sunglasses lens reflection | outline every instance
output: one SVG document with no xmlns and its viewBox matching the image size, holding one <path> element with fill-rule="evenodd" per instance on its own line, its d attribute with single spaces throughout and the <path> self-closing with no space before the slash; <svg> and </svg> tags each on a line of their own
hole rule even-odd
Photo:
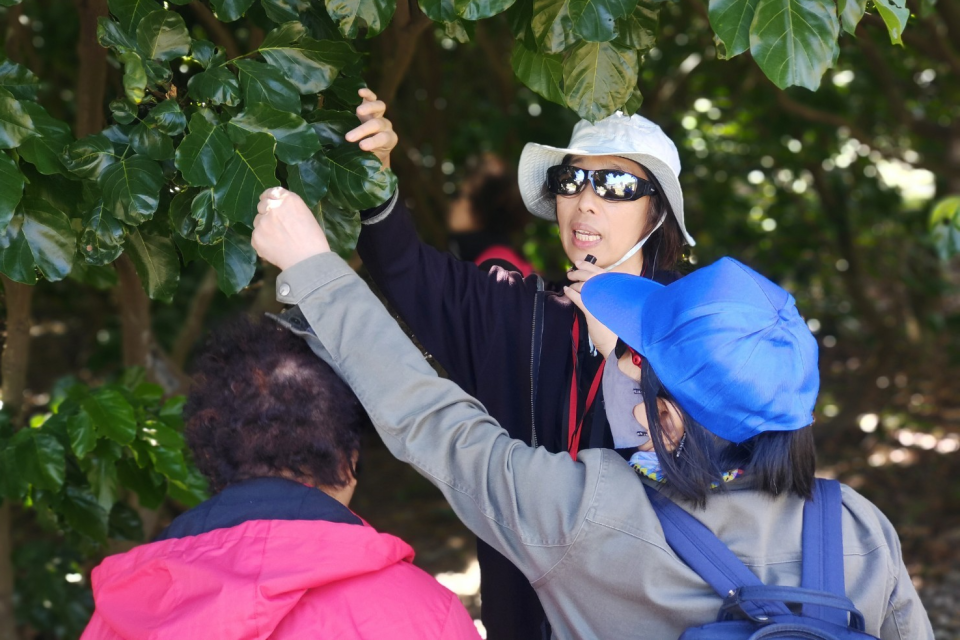
<svg viewBox="0 0 960 640">
<path fill-rule="evenodd" d="M 624 171 L 599 171 L 594 174 L 594 182 L 597 193 L 602 197 L 614 200 L 624 200 L 632 198 L 637 191 L 638 181 L 637 177 L 625 172 Z"/>
</svg>

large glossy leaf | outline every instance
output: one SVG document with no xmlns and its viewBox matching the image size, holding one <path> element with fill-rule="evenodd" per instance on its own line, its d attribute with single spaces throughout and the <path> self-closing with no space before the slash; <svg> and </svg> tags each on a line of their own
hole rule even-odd
<svg viewBox="0 0 960 640">
<path fill-rule="evenodd" d="M 21 203 L 19 212 L 10 220 L 4 235 L 0 240 L 0 270 L 13 280 L 27 284 L 34 284 L 36 280 L 35 270 L 39 269 L 45 278 L 51 281 L 61 280 L 69 274 L 76 260 L 76 235 L 67 216 L 44 200 L 27 195 Z"/>
<path fill-rule="evenodd" d="M 539 50 L 548 54 L 558 54 L 577 42 L 577 36 L 574 29 L 574 24 L 570 11 L 570 0 L 534 0 L 532 21 L 531 25 Z"/>
<path fill-rule="evenodd" d="M 144 534 L 142 521 L 137 511 L 122 501 L 115 502 L 110 512 L 108 524 L 108 534 L 109 538 L 119 540 L 127 540 L 136 542 L 140 542 L 144 541 Z"/>
<path fill-rule="evenodd" d="M 186 127 L 187 123 L 186 117 L 180 108 L 179 104 L 173 99 L 169 99 L 162 102 L 152 109 L 144 120 L 146 124 L 157 129 L 164 134 L 168 136 L 177 136 L 181 134 Z"/>
<path fill-rule="evenodd" d="M 93 424 L 88 414 L 82 411 L 77 411 L 67 418 L 67 431 L 70 438 L 71 448 L 78 458 L 82 458 L 95 449 L 97 444 L 97 435 Z"/>
<path fill-rule="evenodd" d="M 141 21 L 151 13 L 161 8 L 160 4 L 154 0 L 108 0 L 108 6 L 111 13 L 118 19 L 120 28 L 128 34 L 133 35 Z"/>
<path fill-rule="evenodd" d="M 39 87 L 39 80 L 28 68 L 9 60 L 2 60 L 0 64 L 0 88 L 4 89 L 19 100 L 36 100 Z"/>
<path fill-rule="evenodd" d="M 59 508 L 66 522 L 69 527 L 101 543 L 106 543 L 107 539 L 108 521 L 109 514 L 99 503 L 96 497 L 86 489 L 68 484 Z"/>
<path fill-rule="evenodd" d="M 834 2 L 830 0 L 759 0 L 750 31 L 750 48 L 752 56 L 770 80 L 781 89 L 796 85 L 815 91 L 825 70 L 835 64 L 839 50 L 838 45 L 839 23 Z"/>
<path fill-rule="evenodd" d="M 226 60 L 223 50 L 207 40 L 193 40 L 191 47 L 191 58 L 198 63 L 205 69 L 213 65 L 216 66 L 223 64 Z"/>
<path fill-rule="evenodd" d="M 623 46 L 640 51 L 646 51 L 655 46 L 659 22 L 660 5 L 653 1 L 641 0 L 630 14 L 617 20 L 618 35 L 615 42 Z"/>
<path fill-rule="evenodd" d="M 152 217 L 158 206 L 160 191 L 164 182 L 163 171 L 158 163 L 143 156 L 134 155 L 112 165 L 103 172 L 98 181 L 102 189 L 105 208 L 118 220 L 133 225 L 137 225 Z"/>
<path fill-rule="evenodd" d="M 277 109 L 267 104 L 260 103 L 248 105 L 246 109 L 231 120 L 228 126 L 237 127 L 246 131 L 269 133 L 277 140 L 276 155 L 282 162 L 295 163 L 308 159 L 321 148 L 317 135 L 306 121 L 298 115 Z"/>
<path fill-rule="evenodd" d="M 104 210 L 103 201 L 99 200 L 84 218 L 79 242 L 81 253 L 84 257 L 87 264 L 101 266 L 113 262 L 122 252 L 125 233 L 123 226 L 112 216 Z"/>
<path fill-rule="evenodd" d="M 309 0 L 262 0 L 262 4 L 264 11 L 269 18 L 276 23 L 279 24 L 300 19 L 300 15 L 306 12 L 310 9 L 310 4 Z"/>
<path fill-rule="evenodd" d="M 301 163 L 288 166 L 287 171 L 288 187 L 300 196 L 310 208 L 314 208 L 327 194 L 331 172 L 328 160 L 321 152 Z"/>
<path fill-rule="evenodd" d="M 184 480 L 171 480 L 168 484 L 168 493 L 170 497 L 188 507 L 192 507 L 197 505 L 209 498 L 208 483 L 207 479 L 197 471 L 196 467 L 188 467 L 187 472 L 187 478 Z"/>
<path fill-rule="evenodd" d="M 378 158 L 374 154 L 360 150 L 356 145 L 346 144 L 331 149 L 327 155 L 331 170 L 329 190 L 335 202 L 345 209 L 358 211 L 375 207 L 389 199 L 396 189 L 396 178 L 392 171 L 383 167 Z"/>
<path fill-rule="evenodd" d="M 842 27 L 848 34 L 855 35 L 856 28 L 865 13 L 866 5 L 867 0 L 838 0 L 838 11 L 840 18 Z"/>
<path fill-rule="evenodd" d="M 328 200 L 314 208 L 315 214 L 321 224 L 332 250 L 345 259 L 349 257 L 356 247 L 360 232 L 361 224 L 358 211 L 349 211 Z"/>
<path fill-rule="evenodd" d="M 116 444 L 103 439 L 100 447 L 87 459 L 81 461 L 81 465 L 85 472 L 93 495 L 101 507 L 106 511 L 110 510 L 118 497 L 119 487 L 116 470 L 116 461 L 119 457 L 119 450 L 115 458 L 112 452 L 106 453 L 110 446 L 120 448 Z"/>
<path fill-rule="evenodd" d="M 318 41 L 307 36 L 303 25 L 298 22 L 290 22 L 279 26 L 268 34 L 259 50 L 268 62 L 282 71 L 290 82 L 296 86 L 302 94 L 317 93 L 329 87 L 341 69 L 354 63 L 359 59 L 359 55 L 349 42 L 328 40 Z"/>
<path fill-rule="evenodd" d="M 55 436 L 38 429 L 26 428 L 16 433 L 9 446 L 14 447 L 17 467 L 20 474 L 31 484 L 38 488 L 52 491 L 56 491 L 63 485 L 65 477 L 65 450 Z"/>
<path fill-rule="evenodd" d="M 141 467 L 130 458 L 126 458 L 117 462 L 118 479 L 123 486 L 136 492 L 142 506 L 151 509 L 155 509 L 162 503 L 167 491 L 167 485 L 165 479 L 161 476 Z"/>
<path fill-rule="evenodd" d="M 232 22 L 242 17 L 253 4 L 253 0 L 211 0 L 211 4 L 218 19 L 224 22 Z"/>
<path fill-rule="evenodd" d="M 446 23 L 455 21 L 458 17 L 456 11 L 454 0 L 418 0 L 421 9 L 427 17 L 436 22 L 441 22 Z"/>
<path fill-rule="evenodd" d="M 903 0 L 899 4 L 894 0 L 875 0 L 874 4 L 877 10 L 887 27 L 891 43 L 902 45 L 902 34 L 907 25 L 910 15 L 910 10 L 905 5 Z"/>
<path fill-rule="evenodd" d="M 178 285 L 180 272 L 180 264 L 174 244 L 169 238 L 145 234 L 137 227 L 128 230 L 124 248 L 132 260 L 145 290 L 150 298 L 166 302 L 171 301 Z"/>
<path fill-rule="evenodd" d="M 345 142 L 345 134 L 360 124 L 356 114 L 352 112 L 321 109 L 309 113 L 306 117 L 307 121 L 311 123 L 321 143 L 324 147 L 339 145 Z"/>
<path fill-rule="evenodd" d="M 140 50 L 147 59 L 157 60 L 165 62 L 188 55 L 190 48 L 190 37 L 183 19 L 180 15 L 174 12 L 160 9 L 145 16 L 137 28 L 137 43 Z"/>
<path fill-rule="evenodd" d="M 593 122 L 612 114 L 626 103 L 637 83 L 639 68 L 637 51 L 619 46 L 615 43 L 582 43 L 574 48 L 564 62 L 563 72 L 565 93 L 568 106 L 576 111 L 581 117 Z"/>
<path fill-rule="evenodd" d="M 576 35 L 587 42 L 607 42 L 614 39 L 617 35 L 616 20 L 626 15 L 623 4 L 616 0 L 569 0 L 569 11 Z"/>
<path fill-rule="evenodd" d="M 188 91 L 193 99 L 200 102 L 209 102 L 215 105 L 237 106 L 240 102 L 240 86 L 236 77 L 225 67 L 221 66 L 209 69 L 190 78 L 188 82 Z"/>
<path fill-rule="evenodd" d="M 219 287 L 225 294 L 230 295 L 237 293 L 250 283 L 255 271 L 257 254 L 255 250 L 251 247 L 249 238 L 243 237 L 232 228 L 227 230 L 221 242 L 210 245 L 200 245 L 200 256 L 216 270 Z"/>
<path fill-rule="evenodd" d="M 516 75 L 526 86 L 539 95 L 548 100 L 565 106 L 566 102 L 562 87 L 562 57 L 558 55 L 549 55 L 527 49 L 523 42 L 516 41 L 511 58 L 511 65 Z"/>
<path fill-rule="evenodd" d="M 243 94 L 245 105 L 266 104 L 280 110 L 299 114 L 301 107 L 300 95 L 298 89 L 288 82 L 279 69 L 261 62 L 250 60 L 238 60 L 236 64 L 240 84 Z"/>
<path fill-rule="evenodd" d="M 4 153 L 0 153 L 0 231 L 4 230 L 13 217 L 17 206 L 22 200 L 25 180 L 16 163 Z"/>
<path fill-rule="evenodd" d="M 147 76 L 145 67 L 141 58 L 138 54 L 132 51 L 128 51 L 120 56 L 120 61 L 124 66 L 123 83 L 126 99 L 133 104 L 139 104 L 143 99 L 147 82 Z"/>
<path fill-rule="evenodd" d="M 174 158 L 174 149 L 172 139 L 157 129 L 149 126 L 145 122 L 141 122 L 131 131 L 130 142 L 134 152 L 156 161 L 170 160 Z"/>
<path fill-rule="evenodd" d="M 197 242 L 201 245 L 209 245 L 219 242 L 227 231 L 228 223 L 215 208 L 212 189 L 202 189 L 192 200 L 189 207 L 189 215 L 192 227 L 186 237 Z"/>
<path fill-rule="evenodd" d="M 366 29 L 366 37 L 370 38 L 382 32 L 389 24 L 396 8 L 396 0 L 327 0 L 326 9 L 331 18 L 337 22 L 341 33 L 345 38 L 354 39 L 358 36 L 361 29 Z M 500 2 L 512 2 L 512 0 L 474 0 L 479 4 L 496 4 Z"/>
<path fill-rule="evenodd" d="M 63 153 L 62 160 L 69 171 L 82 179 L 93 180 L 99 178 L 108 167 L 115 163 L 118 159 L 114 151 L 113 143 L 103 134 L 95 134 L 81 139 L 69 145 Z"/>
<path fill-rule="evenodd" d="M 759 0 L 709 0 L 709 17 L 710 23 L 720 41 L 723 45 L 723 58 L 731 58 L 750 48 L 750 30 Z"/>
<path fill-rule="evenodd" d="M 198 112 L 191 117 L 189 133 L 184 137 L 176 152 L 175 164 L 189 184 L 195 186 L 214 186 L 222 174 L 227 162 L 233 154 L 233 147 L 227 135 L 220 126 L 215 126 L 209 122 Z"/>
<path fill-rule="evenodd" d="M 267 188 L 280 185 L 276 175 L 276 158 L 274 154 L 276 143 L 272 135 L 261 133 L 252 133 L 240 144 L 214 188 L 215 207 L 231 220 L 251 226 L 256 213 L 256 207 L 260 194 Z"/>
<path fill-rule="evenodd" d="M 36 264 L 30 248 L 22 231 L 23 221 L 23 214 L 17 214 L 9 222 L 5 230 L 0 235 L 0 271 L 15 282 L 31 285 L 36 284 Z"/>
<path fill-rule="evenodd" d="M 70 127 L 65 123 L 52 117 L 38 104 L 34 102 L 22 102 L 22 106 L 30 116 L 39 135 L 26 139 L 19 148 L 20 155 L 26 160 L 34 165 L 41 174 L 49 175 L 66 172 L 61 156 L 66 147 L 73 142 L 73 138 Z"/>
<path fill-rule="evenodd" d="M 110 439 L 122 445 L 130 444 L 136 435 L 137 425 L 134 408 L 119 391 L 108 388 L 99 388 L 89 395 L 83 398 L 80 403 L 80 412 L 85 413 L 99 435 Z"/>
<path fill-rule="evenodd" d="M 136 42 L 134 36 L 126 31 L 121 27 L 120 23 L 107 17 L 99 17 L 97 24 L 97 39 L 100 45 L 106 48 L 112 48 L 121 53 L 136 50 Z"/>
<path fill-rule="evenodd" d="M 20 146 L 23 141 L 37 134 L 33 121 L 21 103 L 7 90 L 0 88 L 0 149 L 11 149 Z"/>
</svg>

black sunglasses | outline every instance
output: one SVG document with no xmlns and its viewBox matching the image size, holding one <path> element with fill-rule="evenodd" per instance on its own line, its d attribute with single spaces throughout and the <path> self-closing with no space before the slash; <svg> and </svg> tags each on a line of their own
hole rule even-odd
<svg viewBox="0 0 960 640">
<path fill-rule="evenodd" d="M 572 196 L 581 192 L 588 181 L 598 196 L 609 201 L 632 201 L 657 192 L 653 184 L 649 181 L 621 170 L 609 169 L 587 170 L 576 166 L 563 164 L 547 168 L 547 188 L 550 193 L 561 196 Z"/>
</svg>

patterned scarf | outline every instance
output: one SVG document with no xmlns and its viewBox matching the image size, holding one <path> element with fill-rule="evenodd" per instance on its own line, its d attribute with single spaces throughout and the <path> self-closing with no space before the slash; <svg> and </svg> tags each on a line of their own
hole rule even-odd
<svg viewBox="0 0 960 640">
<path fill-rule="evenodd" d="M 631 456 L 629 462 L 630 466 L 635 470 L 637 474 L 643 476 L 660 483 L 665 483 L 666 479 L 656 453 L 652 451 L 638 451 Z M 741 469 L 735 469 L 723 473 L 722 478 L 724 482 L 729 482 L 743 475 L 744 471 Z M 712 483 L 710 487 L 716 489 L 719 485 L 716 483 Z"/>
</svg>

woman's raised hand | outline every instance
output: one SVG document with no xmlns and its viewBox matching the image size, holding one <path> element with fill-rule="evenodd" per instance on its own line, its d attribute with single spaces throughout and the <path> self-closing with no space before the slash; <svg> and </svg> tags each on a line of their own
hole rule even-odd
<svg viewBox="0 0 960 640">
<path fill-rule="evenodd" d="M 369 89 L 363 87 L 358 93 L 364 101 L 356 108 L 356 114 L 361 121 L 361 125 L 348 132 L 344 138 L 349 142 L 359 142 L 360 149 L 374 153 L 381 161 L 384 167 L 390 168 L 390 154 L 398 143 L 398 138 L 389 119 L 385 118 L 386 105 Z"/>
<path fill-rule="evenodd" d="M 271 263 L 284 270 L 307 258 L 330 251 L 329 244 L 323 230 L 311 211 L 298 195 L 280 187 L 264 190 L 257 207 L 258 213 L 253 222 L 252 246 L 262 260 Z"/>
<path fill-rule="evenodd" d="M 582 302 L 580 291 L 584 283 L 591 278 L 604 273 L 603 269 L 590 262 L 579 261 L 575 263 L 576 269 L 568 272 L 567 276 L 573 283 L 569 286 L 564 287 L 564 293 L 584 314 L 587 320 L 589 335 L 594 345 L 605 359 L 616 348 L 617 336 L 588 312 Z"/>
</svg>

